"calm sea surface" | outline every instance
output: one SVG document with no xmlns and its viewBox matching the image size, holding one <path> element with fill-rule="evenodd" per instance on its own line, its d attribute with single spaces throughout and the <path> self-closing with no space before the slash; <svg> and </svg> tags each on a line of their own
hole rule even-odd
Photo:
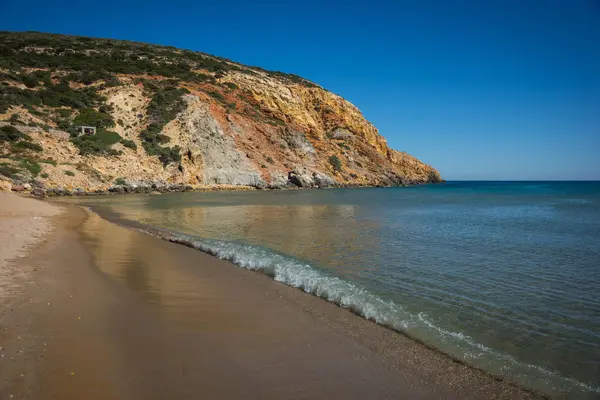
<svg viewBox="0 0 600 400">
<path fill-rule="evenodd" d="M 393 189 L 351 189 L 201 193 L 103 197 L 76 199 L 98 211 L 116 213 L 122 218 L 166 230 L 193 242 L 197 248 L 230 260 L 239 266 L 264 272 L 275 279 L 332 301 L 365 317 L 405 333 L 470 364 L 554 396 L 573 398 L 600 398 L 600 182 L 452 182 L 447 184 Z"/>
</svg>

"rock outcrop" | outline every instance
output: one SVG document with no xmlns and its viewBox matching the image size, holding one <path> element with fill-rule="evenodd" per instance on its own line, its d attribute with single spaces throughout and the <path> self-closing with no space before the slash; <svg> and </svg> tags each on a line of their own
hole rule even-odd
<svg viewBox="0 0 600 400">
<path fill-rule="evenodd" d="M 0 129 L 1 174 L 12 179 L 12 190 L 19 190 L 24 183 L 36 181 L 32 187 L 38 195 L 59 195 L 78 193 L 78 188 L 87 193 L 159 192 L 207 187 L 302 188 L 322 188 L 338 186 L 386 186 L 442 182 L 439 172 L 406 153 L 390 149 L 385 140 L 351 103 L 311 82 L 295 76 L 246 66 L 205 54 L 135 43 L 54 35 L 0 33 L 0 51 L 6 61 L 0 64 Z M 102 132 L 102 139 L 76 138 L 75 126 L 92 118 Z M 76 54 L 92 55 L 102 73 L 83 71 Z M 129 72 L 126 62 L 120 63 L 120 57 L 134 64 Z"/>
</svg>

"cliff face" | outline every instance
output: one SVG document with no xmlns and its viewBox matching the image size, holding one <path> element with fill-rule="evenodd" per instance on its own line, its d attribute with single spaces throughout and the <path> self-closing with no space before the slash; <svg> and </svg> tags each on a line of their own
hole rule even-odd
<svg viewBox="0 0 600 400">
<path fill-rule="evenodd" d="M 185 185 L 196 187 L 219 185 L 251 186 L 261 188 L 346 186 L 351 185 L 393 185 L 440 182 L 441 178 L 436 170 L 405 153 L 390 150 L 385 140 L 351 103 L 313 83 L 296 76 L 249 67 L 205 54 L 137 43 L 30 33 L 0 33 L 0 153 L 0 173 L 17 183 L 35 179 L 38 186 L 104 190 L 116 184 L 141 185 Z M 80 125 L 96 126 L 97 134 L 89 136 L 76 133 Z"/>
</svg>

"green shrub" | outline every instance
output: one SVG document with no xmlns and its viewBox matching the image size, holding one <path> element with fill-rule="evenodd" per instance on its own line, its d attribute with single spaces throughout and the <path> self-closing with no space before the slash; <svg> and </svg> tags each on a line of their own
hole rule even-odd
<svg viewBox="0 0 600 400">
<path fill-rule="evenodd" d="M 172 87 L 168 87 L 163 89 L 159 89 L 152 99 L 148 106 L 147 110 L 149 122 L 156 125 L 162 130 L 162 127 L 167 123 L 175 118 L 179 113 L 185 109 L 185 103 L 181 97 L 185 94 L 189 93 L 188 89 Z"/>
<path fill-rule="evenodd" d="M 334 155 L 329 157 L 329 162 L 332 166 L 335 172 L 336 171 L 337 172 L 342 171 L 342 164 L 340 160 L 337 156 Z"/>
<path fill-rule="evenodd" d="M 137 146 L 135 142 L 131 140 L 127 139 L 124 139 L 120 142 L 126 147 L 135 150 L 137 149 Z"/>
<path fill-rule="evenodd" d="M 20 170 L 11 166 L 5 165 L 1 165 L 0 168 L 0 175 L 3 175 L 7 177 L 11 177 L 15 174 L 19 172 L 20 172 Z"/>
<path fill-rule="evenodd" d="M 26 87 L 29 88 L 33 88 L 37 86 L 39 84 L 38 83 L 37 79 L 32 76 L 28 75 L 26 75 L 21 77 L 21 80 Z"/>
<path fill-rule="evenodd" d="M 73 119 L 73 124 L 75 125 L 94 126 L 98 129 L 102 129 L 111 127 L 115 126 L 115 122 L 111 115 L 106 113 L 97 111 L 92 108 L 86 108 L 79 111 L 78 115 Z"/>
<path fill-rule="evenodd" d="M 47 159 L 42 159 L 38 160 L 38 162 L 43 163 L 49 164 L 55 166 L 57 165 L 56 161 L 51 158 Z"/>
<path fill-rule="evenodd" d="M 215 91 L 208 91 L 207 94 L 219 102 L 223 104 L 227 104 L 225 97 L 220 93 Z"/>
<path fill-rule="evenodd" d="M 89 137 L 94 137 L 98 138 L 101 142 L 108 146 L 115 144 L 121 141 L 122 137 L 117 133 L 112 131 L 107 131 L 99 130 L 96 135 L 88 136 Z"/>
<path fill-rule="evenodd" d="M 110 112 L 112 112 L 114 108 L 112 105 L 102 104 L 98 109 L 99 112 L 105 114 L 110 114 Z"/>
<path fill-rule="evenodd" d="M 125 178 L 118 178 L 113 182 L 117 185 L 126 185 L 126 183 L 124 179 Z"/>
<path fill-rule="evenodd" d="M 35 97 L 39 98 L 43 104 L 53 107 L 60 107 L 65 106 L 80 109 L 88 107 L 93 107 L 103 102 L 104 98 L 96 93 L 96 88 L 86 88 L 77 90 L 71 89 L 68 83 L 63 81 L 56 85 L 50 85 L 37 92 Z"/>
<path fill-rule="evenodd" d="M 42 173 L 40 176 L 45 179 L 49 177 L 49 174 L 47 173 Z"/>
<path fill-rule="evenodd" d="M 9 120 L 12 123 L 17 123 L 21 122 L 18 114 L 12 114 Z"/>
<path fill-rule="evenodd" d="M 274 163 L 274 160 L 269 156 L 267 156 L 266 159 L 266 161 L 272 164 Z"/>
<path fill-rule="evenodd" d="M 99 69 L 94 69 L 86 71 L 80 72 L 75 72 L 70 74 L 65 78 L 69 81 L 82 83 L 89 86 L 95 82 L 102 80 L 108 82 L 110 82 L 110 86 L 116 86 L 120 84 L 117 78 L 110 73 Z"/>
<path fill-rule="evenodd" d="M 223 83 L 223 85 L 229 88 L 234 90 L 239 88 L 238 87 L 235 83 L 230 82 L 227 82 Z"/>
<path fill-rule="evenodd" d="M 50 71 L 37 70 L 28 75 L 37 82 L 36 83 L 40 81 L 44 83 L 44 85 L 48 86 L 52 84 L 51 79 L 51 75 Z"/>
<path fill-rule="evenodd" d="M 0 91 L 0 113 L 6 113 L 11 106 L 22 105 L 26 107 L 34 104 L 38 105 L 42 103 L 39 97 L 33 95 L 32 91 L 22 90 L 18 88 L 10 87 L 3 87 Z"/>
<path fill-rule="evenodd" d="M 75 173 L 69 170 L 66 170 L 65 173 L 65 175 L 73 177 L 71 176 L 75 176 Z"/>
<path fill-rule="evenodd" d="M 43 117 L 47 117 L 47 115 L 45 112 L 39 111 L 35 109 L 31 106 L 27 107 L 27 108 L 30 114 L 35 115 L 33 116 Z"/>
<path fill-rule="evenodd" d="M 72 115 L 73 111 L 74 110 L 70 109 L 61 108 L 56 110 L 56 112 L 63 118 L 68 118 Z"/>
<path fill-rule="evenodd" d="M 119 142 L 122 138 L 118 133 L 109 131 L 100 131 L 93 135 L 84 135 L 71 138 L 71 142 L 78 148 L 81 155 L 97 155 L 106 156 L 117 155 L 120 153 L 110 147 L 114 144 Z"/>
<path fill-rule="evenodd" d="M 16 142 L 22 139 L 30 141 L 31 137 L 23 133 L 14 127 L 9 125 L 6 125 L 0 128 L 0 142 Z"/>
<path fill-rule="evenodd" d="M 13 145 L 13 149 L 20 150 L 31 150 L 36 152 L 40 152 L 43 151 L 43 147 L 41 145 L 27 141 L 19 141 L 19 142 Z"/>
<path fill-rule="evenodd" d="M 182 98 L 182 95 L 190 92 L 186 89 L 171 87 L 158 88 L 158 92 L 154 95 L 147 109 L 149 126 L 139 135 L 143 142 L 143 146 L 147 154 L 158 156 L 162 163 L 166 165 L 172 162 L 179 162 L 181 158 L 179 146 L 171 147 L 164 147 L 161 145 L 170 141 L 169 137 L 161 133 L 163 127 L 185 109 L 185 103 Z"/>
<path fill-rule="evenodd" d="M 27 169 L 33 176 L 37 176 L 40 172 L 41 171 L 41 167 L 36 161 L 29 159 L 21 159 L 20 164 L 21 167 Z"/>
<path fill-rule="evenodd" d="M 152 155 L 158 156 L 161 161 L 165 166 L 172 162 L 179 162 L 181 159 L 180 148 L 179 146 L 169 147 L 164 147 L 154 143 L 147 142 L 143 142 L 143 146 L 147 154 Z"/>
<path fill-rule="evenodd" d="M 65 131 L 69 131 L 72 127 L 71 122 L 67 119 L 64 119 L 56 121 L 57 127 L 59 129 Z"/>
</svg>

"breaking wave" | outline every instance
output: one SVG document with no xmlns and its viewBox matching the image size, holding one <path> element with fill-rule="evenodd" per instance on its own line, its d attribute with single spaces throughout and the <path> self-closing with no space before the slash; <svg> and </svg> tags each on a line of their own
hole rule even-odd
<svg viewBox="0 0 600 400">
<path fill-rule="evenodd" d="M 263 273 L 278 281 L 324 299 L 376 323 L 397 331 L 442 351 L 464 362 L 493 374 L 552 395 L 584 396 L 579 398 L 596 398 L 600 392 L 600 387 L 578 381 L 540 366 L 523 363 L 508 354 L 500 352 L 475 341 L 472 337 L 461 332 L 453 332 L 436 325 L 424 312 L 414 314 L 409 312 L 400 304 L 381 298 L 355 283 L 333 276 L 322 270 L 296 259 L 262 247 L 227 241 L 203 238 L 174 232 L 160 228 L 138 227 L 134 229 L 167 241 L 190 247 L 231 262 L 242 268 Z"/>
</svg>

